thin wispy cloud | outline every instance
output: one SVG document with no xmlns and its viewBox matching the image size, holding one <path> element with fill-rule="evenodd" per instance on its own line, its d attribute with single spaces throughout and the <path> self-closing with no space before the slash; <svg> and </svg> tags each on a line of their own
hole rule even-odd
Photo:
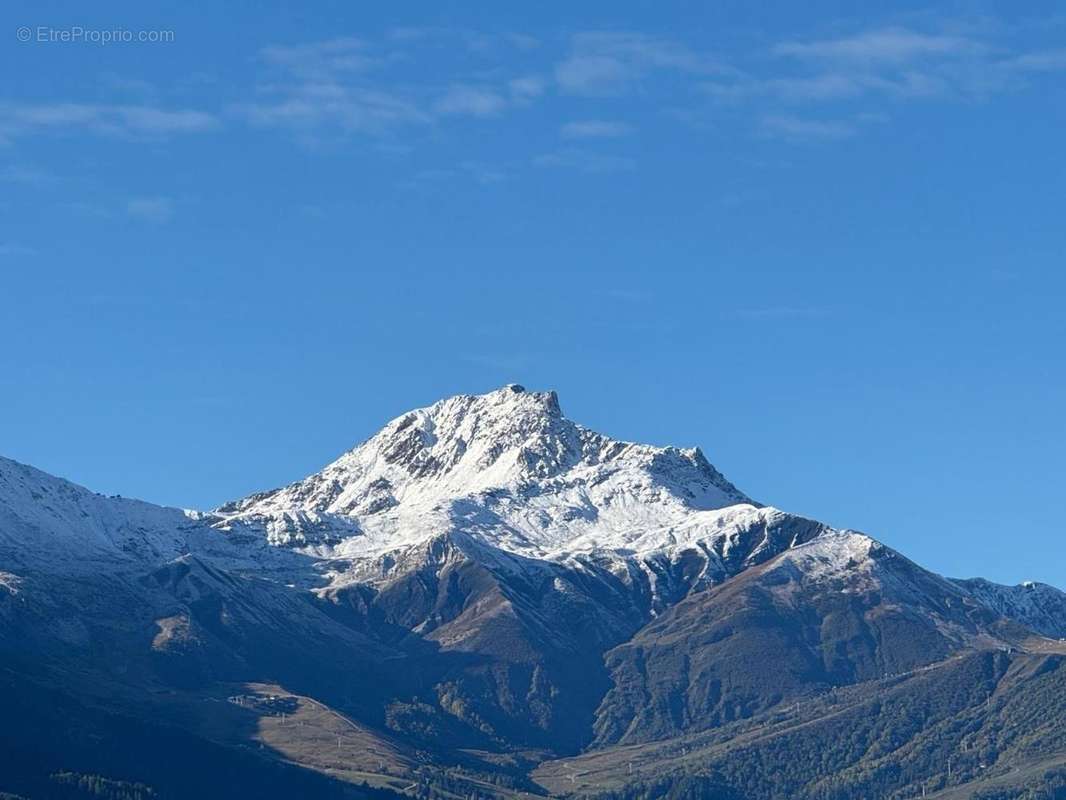
<svg viewBox="0 0 1066 800">
<path fill-rule="evenodd" d="M 798 34 L 752 48 L 725 50 L 651 32 L 591 30 L 544 40 L 519 32 L 486 32 L 454 27 L 399 28 L 378 36 L 339 36 L 324 40 L 277 42 L 261 47 L 254 56 L 255 79 L 217 103 L 220 109 L 174 107 L 167 99 L 186 95 L 127 74 L 104 73 L 97 91 L 109 92 L 114 102 L 0 103 L 0 144 L 10 145 L 29 136 L 85 134 L 155 142 L 227 126 L 248 135 L 271 128 L 309 146 L 342 144 L 359 137 L 393 153 L 410 153 L 446 129 L 477 123 L 484 131 L 503 130 L 523 114 L 534 114 L 541 129 L 528 134 L 556 137 L 576 147 L 552 151 L 552 145 L 535 145 L 512 156 L 515 164 L 571 168 L 586 172 L 619 172 L 634 168 L 634 159 L 623 152 L 610 154 L 576 148 L 582 143 L 613 139 L 621 151 L 635 128 L 617 118 L 635 119 L 646 113 L 693 127 L 712 120 L 716 129 L 735 124 L 751 135 L 797 142 L 835 141 L 858 135 L 874 114 L 890 119 L 904 103 L 978 101 L 1021 90 L 1066 68 L 1066 48 L 1023 48 L 1004 25 L 971 25 L 927 15 L 908 21 L 847 29 L 835 24 L 833 35 Z M 10 170 L 0 181 L 34 183 L 32 175 Z M 465 174 L 452 157 L 445 169 Z"/>
<path fill-rule="evenodd" d="M 583 96 L 614 96 L 626 93 L 654 73 L 666 71 L 687 74 L 712 74 L 726 69 L 721 63 L 676 41 L 636 32 L 584 32 L 572 37 L 570 54 L 557 65 L 554 72 L 557 83 L 563 92 Z"/>
<path fill-rule="evenodd" d="M 288 130 L 307 144 L 331 137 L 345 137 L 355 134 L 382 136 L 402 128 L 430 122 L 430 114 L 419 106 L 415 99 L 389 84 L 380 73 L 382 68 L 402 58 L 397 52 L 354 37 L 337 37 L 328 40 L 272 45 L 262 48 L 259 53 L 261 83 L 256 88 L 255 99 L 234 105 L 231 110 L 255 126 Z"/>
<path fill-rule="evenodd" d="M 771 94 L 790 100 L 810 101 L 838 99 L 856 97 L 869 89 L 869 81 L 861 76 L 850 75 L 845 73 L 825 73 L 814 76 L 790 78 L 777 78 L 754 84 L 754 88 L 764 90 Z"/>
<path fill-rule="evenodd" d="M 499 94 L 490 88 L 467 85 L 453 85 L 434 103 L 434 108 L 438 113 L 446 115 L 463 115 L 477 117 L 491 117 L 499 115 L 508 107 L 507 101 Z"/>
<path fill-rule="evenodd" d="M 460 162 L 460 169 L 478 183 L 484 185 L 494 184 L 504 181 L 510 176 L 506 169 L 479 161 L 468 161 Z"/>
<path fill-rule="evenodd" d="M 771 46 L 763 59 L 752 61 L 752 66 L 732 74 L 723 73 L 703 80 L 701 86 L 710 98 L 753 112 L 759 134 L 794 141 L 828 141 L 844 139 L 859 133 L 864 121 L 889 118 L 900 103 L 986 100 L 994 95 L 1025 89 L 1029 75 L 1066 70 L 1066 50 L 1041 50 L 1021 53 L 994 39 L 994 27 L 982 35 L 880 26 L 832 38 L 791 39 Z"/>
<path fill-rule="evenodd" d="M 851 89 L 838 94 L 852 96 L 870 93 L 880 93 L 904 99 L 926 99 L 948 96 L 969 97 L 1016 89 L 1021 85 L 1015 79 L 1027 72 L 1066 70 L 1066 50 L 1017 52 L 1002 43 L 966 36 L 932 33 L 896 27 L 875 29 L 836 39 L 785 42 L 776 46 L 773 52 L 784 60 L 804 65 L 816 73 L 799 78 L 795 86 L 819 84 Z M 777 86 L 788 88 L 788 80 L 777 79 Z M 817 99 L 817 92 L 810 92 L 811 99 Z"/>
<path fill-rule="evenodd" d="M 582 95 L 599 95 L 621 93 L 633 76 L 631 71 L 615 58 L 593 55 L 573 56 L 557 66 L 555 72 L 556 80 L 564 92 Z"/>
<path fill-rule="evenodd" d="M 147 101 L 156 97 L 159 93 L 158 87 L 149 81 L 124 75 L 108 72 L 101 75 L 101 85 L 106 90 L 124 94 L 137 96 L 143 100 Z"/>
<path fill-rule="evenodd" d="M 466 160 L 447 167 L 421 170 L 402 184 L 405 188 L 421 190 L 456 180 L 472 181 L 483 186 L 488 186 L 508 180 L 512 176 L 508 167 L 475 160 Z"/>
<path fill-rule="evenodd" d="M 264 101 L 238 105 L 234 109 L 254 125 L 264 127 L 280 127 L 313 137 L 331 133 L 350 134 L 355 133 L 384 134 L 400 127 L 428 123 L 431 117 L 409 100 L 386 91 L 364 86 L 351 86 L 333 82 L 309 82 L 292 86 L 267 88 Z"/>
<path fill-rule="evenodd" d="M 1066 48 L 1058 49 L 1037 51 L 1021 55 L 1005 61 L 1004 66 L 1008 69 L 1027 72 L 1049 72 L 1066 70 Z"/>
<path fill-rule="evenodd" d="M 749 109 L 749 124 L 758 133 L 792 141 L 840 140 L 856 135 L 867 119 L 890 116 L 899 102 L 981 99 L 1025 86 L 1024 75 L 1066 69 L 1066 50 L 1019 53 L 995 40 L 993 32 L 974 33 L 961 24 L 945 30 L 880 25 L 833 37 L 792 38 L 773 44 L 759 52 L 733 53 L 730 61 L 675 40 L 640 33 L 588 32 L 572 36 L 568 56 L 556 64 L 554 75 L 560 92 L 602 101 L 631 95 L 644 96 L 646 87 L 667 85 L 683 93 L 685 86 L 699 87 L 711 98 Z M 574 122 L 560 125 L 560 136 L 572 139 L 620 136 L 624 129 Z M 697 118 L 695 101 L 688 107 L 688 116 Z M 675 92 L 673 109 L 684 111 Z M 812 112 L 796 113 L 799 106 L 808 106 Z"/>
<path fill-rule="evenodd" d="M 768 136 L 799 141 L 834 141 L 850 138 L 858 131 L 853 123 L 836 120 L 811 119 L 788 115 L 769 115 L 763 117 L 760 123 L 760 128 L 763 134 Z"/>
<path fill-rule="evenodd" d="M 128 216 L 134 219 L 157 224 L 165 223 L 171 220 L 174 214 L 174 204 L 170 198 L 159 196 L 130 198 L 127 202 L 126 209 Z"/>
<path fill-rule="evenodd" d="M 531 101 L 536 99 L 545 93 L 546 85 L 546 81 L 541 77 L 534 75 L 527 75 L 521 77 L 515 78 L 508 81 L 508 88 L 514 101 L 518 102 Z"/>
<path fill-rule="evenodd" d="M 912 63 L 918 59 L 982 54 L 989 50 L 988 44 L 962 36 L 925 33 L 900 27 L 891 27 L 863 31 L 847 37 L 819 40 L 782 42 L 773 48 L 774 54 L 802 59 L 865 64 L 891 64 Z"/>
<path fill-rule="evenodd" d="M 967 95 L 986 90 L 997 80 L 990 80 L 997 69 L 997 48 L 976 39 L 957 35 L 936 34 L 895 27 L 869 30 L 841 38 L 785 42 L 773 47 L 773 53 L 785 61 L 798 64 L 801 69 L 815 70 L 808 74 L 776 76 L 754 84 L 758 89 L 792 102 L 815 102 L 849 100 L 876 94 L 897 100 L 928 99 L 952 95 Z"/>
<path fill-rule="evenodd" d="M 636 161 L 630 157 L 598 153 L 586 150 L 573 148 L 540 155 L 533 159 L 534 166 L 542 168 L 560 168 L 569 169 L 588 174 L 607 174 L 633 171 L 636 167 Z"/>
<path fill-rule="evenodd" d="M 50 173 L 25 164 L 13 164 L 0 169 L 0 182 L 37 186 L 54 182 L 58 179 Z"/>
<path fill-rule="evenodd" d="M 500 34 L 480 36 L 470 31 L 441 28 L 394 29 L 382 42 L 346 37 L 300 44 L 276 45 L 264 48 L 259 55 L 264 77 L 254 100 L 235 105 L 234 110 L 256 126 L 286 128 L 308 142 L 357 134 L 392 138 L 422 126 L 462 117 L 490 119 L 530 104 L 545 92 L 545 79 L 529 72 L 506 78 L 492 62 L 494 52 L 532 49 L 539 43 L 519 34 Z M 420 70 L 419 65 L 442 56 L 441 46 L 458 43 L 476 59 L 489 58 L 489 67 L 480 70 L 482 76 L 472 79 L 477 73 L 456 65 L 444 70 L 429 66 Z"/>
<path fill-rule="evenodd" d="M 266 63 L 283 67 L 299 75 L 318 80 L 331 79 L 339 73 L 362 72 L 381 65 L 387 60 L 384 56 L 372 53 L 368 44 L 354 37 L 341 37 L 322 41 L 285 45 L 270 45 L 260 50 L 260 57 Z"/>
<path fill-rule="evenodd" d="M 950 90 L 950 83 L 940 76 L 910 70 L 897 75 L 874 74 L 851 71 L 823 72 L 812 75 L 760 78 L 749 77 L 728 83 L 716 82 L 705 83 L 702 88 L 712 97 L 730 101 L 760 99 L 777 100 L 792 104 L 838 102 L 858 99 L 870 95 L 879 95 L 900 100 L 938 97 Z"/>
<path fill-rule="evenodd" d="M 29 246 L 16 243 L 6 242 L 0 242 L 0 258 L 11 258 L 32 256 L 36 255 L 38 251 L 34 248 Z"/>
<path fill-rule="evenodd" d="M 145 106 L 100 107 L 95 113 L 105 118 L 111 114 L 120 120 L 119 130 L 138 134 L 163 135 L 186 133 L 194 133 L 208 130 L 218 125 L 216 116 L 205 112 L 194 110 L 170 110 Z M 104 125 L 110 124 L 105 121 Z"/>
<path fill-rule="evenodd" d="M 461 27 L 435 26 L 409 26 L 396 28 L 390 31 L 387 38 L 393 42 L 405 44 L 416 43 L 450 47 L 457 43 L 468 52 L 476 55 L 497 54 L 509 51 L 527 52 L 535 50 L 540 47 L 541 41 L 536 37 L 520 32 L 487 32 Z"/>
<path fill-rule="evenodd" d="M 203 111 L 187 109 L 168 109 L 151 106 L 72 103 L 0 105 L 0 141 L 10 141 L 26 135 L 45 133 L 91 132 L 96 134 L 128 138 L 163 138 L 174 135 L 204 132 L 216 127 L 219 122 L 214 115 Z"/>
<path fill-rule="evenodd" d="M 566 123 L 560 128 L 560 136 L 565 139 L 580 139 L 617 138 L 630 135 L 634 130 L 631 126 L 622 122 L 602 120 L 585 120 Z"/>
</svg>

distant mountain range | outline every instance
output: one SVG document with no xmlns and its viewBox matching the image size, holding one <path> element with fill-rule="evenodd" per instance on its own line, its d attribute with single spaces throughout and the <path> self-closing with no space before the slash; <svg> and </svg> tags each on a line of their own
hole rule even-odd
<svg viewBox="0 0 1066 800">
<path fill-rule="evenodd" d="M 982 579 L 952 580 L 928 571 L 870 537 L 755 503 L 695 450 L 614 441 L 566 419 L 555 394 L 510 385 L 485 395 L 453 397 L 401 416 L 313 476 L 203 512 L 178 510 L 96 493 L 0 457 L 0 736 L 0 797 L 534 797 L 794 799 L 1052 797 L 1066 770 L 1066 594 L 1046 585 L 1001 586 Z"/>
</svg>

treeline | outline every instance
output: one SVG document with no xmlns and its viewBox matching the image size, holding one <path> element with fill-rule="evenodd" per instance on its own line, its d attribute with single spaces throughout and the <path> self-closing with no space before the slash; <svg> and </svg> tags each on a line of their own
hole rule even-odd
<svg viewBox="0 0 1066 800">
<path fill-rule="evenodd" d="M 583 796 L 587 800 L 746 800 L 742 796 L 723 782 L 720 776 L 712 775 L 682 775 L 632 783 L 621 789 Z"/>
<path fill-rule="evenodd" d="M 693 750 L 685 757 L 681 746 L 654 781 L 629 784 L 624 789 L 593 795 L 599 800 L 648 800 L 671 797 L 687 800 L 754 798 L 761 800 L 852 800 L 856 797 L 905 800 L 1002 773 L 1008 766 L 1066 751 L 1059 721 L 1066 716 L 1066 661 L 1057 656 L 1016 661 L 1003 653 L 991 652 L 972 656 L 890 688 L 849 689 L 849 698 L 841 704 L 830 698 L 807 719 L 797 718 L 777 736 L 769 729 L 751 744 L 727 749 Z M 1053 773 L 1049 784 L 1025 789 L 1030 794 L 989 794 L 987 800 L 1062 798 Z"/>
<path fill-rule="evenodd" d="M 63 771 L 48 776 L 47 780 L 38 781 L 32 792 L 33 800 L 159 800 L 160 795 L 154 788 L 143 783 L 112 779 L 100 775 Z M 389 790 L 370 786 L 364 783 L 342 788 L 340 794 L 347 800 L 398 800 L 401 796 Z M 0 800 L 27 800 L 25 796 L 0 792 Z"/>
<path fill-rule="evenodd" d="M 103 800 L 155 800 L 158 796 L 153 788 L 142 783 L 114 780 L 98 775 L 69 772 L 60 772 L 49 776 L 52 785 L 49 795 L 56 800 L 82 800 L 82 798 L 99 798 Z"/>
</svg>

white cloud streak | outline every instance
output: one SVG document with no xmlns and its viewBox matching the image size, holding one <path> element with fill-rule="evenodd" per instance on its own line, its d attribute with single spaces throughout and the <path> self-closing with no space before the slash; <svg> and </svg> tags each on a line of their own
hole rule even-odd
<svg viewBox="0 0 1066 800">
<path fill-rule="evenodd" d="M 584 120 L 570 122 L 563 125 L 560 130 L 561 138 L 568 139 L 618 138 L 630 135 L 634 131 L 631 126 L 623 122 L 600 120 Z"/>
<path fill-rule="evenodd" d="M 634 32 L 584 32 L 572 37 L 570 54 L 555 67 L 555 78 L 563 93 L 584 96 L 615 96 L 625 94 L 653 73 L 667 71 L 688 74 L 711 74 L 727 70 L 722 64 L 675 41 Z"/>
<path fill-rule="evenodd" d="M 788 115 L 770 115 L 762 118 L 760 126 L 764 135 L 798 141 L 835 141 L 849 138 L 856 133 L 856 127 L 852 123 L 836 120 L 823 120 L 809 119 Z"/>
<path fill-rule="evenodd" d="M 579 149 L 566 149 L 540 155 L 533 159 L 534 166 L 544 168 L 558 168 L 569 169 L 588 174 L 607 174 L 633 171 L 636 167 L 636 163 L 634 159 L 627 157 L 597 153 Z"/>
<path fill-rule="evenodd" d="M 508 106 L 507 100 L 490 88 L 467 85 L 453 85 L 434 103 L 434 108 L 438 113 L 446 115 L 463 115 L 477 117 L 493 117 L 502 113 Z"/>
<path fill-rule="evenodd" d="M 216 127 L 219 123 L 215 116 L 204 111 L 185 109 L 173 110 L 150 106 L 118 105 L 75 103 L 0 105 L 0 140 L 10 141 L 25 135 L 48 132 L 63 133 L 83 131 L 124 138 L 163 138 L 174 135 L 204 132 Z"/>
<path fill-rule="evenodd" d="M 889 27 L 860 32 L 849 37 L 808 41 L 793 41 L 780 43 L 772 49 L 775 54 L 802 59 L 864 64 L 895 64 L 910 63 L 918 59 L 980 54 L 987 51 L 987 46 L 981 42 L 962 36 L 925 33 L 898 27 Z"/>
</svg>

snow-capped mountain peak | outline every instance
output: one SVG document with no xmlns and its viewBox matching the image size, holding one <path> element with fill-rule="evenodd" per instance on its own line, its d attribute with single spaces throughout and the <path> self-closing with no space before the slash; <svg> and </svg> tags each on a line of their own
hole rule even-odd
<svg viewBox="0 0 1066 800">
<path fill-rule="evenodd" d="M 587 549 L 624 547 L 638 540 L 648 542 L 650 529 L 664 530 L 663 536 L 676 539 L 674 528 L 685 527 L 697 515 L 742 504 L 754 508 L 755 504 L 720 474 L 697 449 L 652 446 L 618 441 L 583 427 L 564 417 L 555 392 L 531 392 L 514 383 L 483 395 L 458 395 L 396 417 L 375 435 L 312 476 L 278 490 L 258 494 L 218 508 L 223 527 L 250 526 L 262 528 L 272 544 L 337 548 L 347 557 L 404 546 L 431 534 L 457 527 L 514 550 L 542 556 L 583 540 Z"/>
</svg>

